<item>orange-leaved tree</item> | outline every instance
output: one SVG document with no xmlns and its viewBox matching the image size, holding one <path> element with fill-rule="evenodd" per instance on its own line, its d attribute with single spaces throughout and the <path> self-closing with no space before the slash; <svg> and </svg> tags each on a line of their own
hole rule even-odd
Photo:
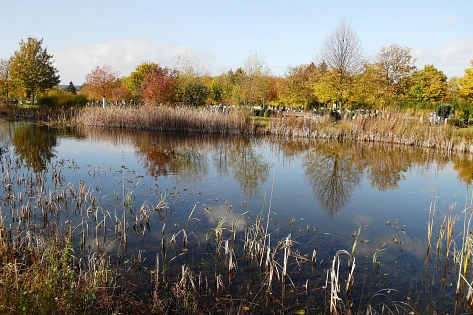
<svg viewBox="0 0 473 315">
<path fill-rule="evenodd" d="M 148 104 L 152 104 L 156 105 L 161 104 L 171 103 L 178 74 L 177 71 L 167 68 L 168 67 L 163 68 L 156 64 L 153 68 L 147 70 L 144 76 L 143 80 L 141 84 L 140 91 L 144 102 Z"/>
<path fill-rule="evenodd" d="M 91 72 L 86 75 L 85 80 L 85 90 L 89 93 L 89 97 L 101 97 L 103 100 L 103 107 L 105 107 L 106 102 L 106 98 L 111 98 L 113 95 L 113 91 L 121 86 L 120 73 L 108 65 L 102 67 L 96 66 Z"/>
</svg>

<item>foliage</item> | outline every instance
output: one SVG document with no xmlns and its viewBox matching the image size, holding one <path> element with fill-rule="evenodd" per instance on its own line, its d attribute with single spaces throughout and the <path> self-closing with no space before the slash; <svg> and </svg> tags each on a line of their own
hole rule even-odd
<svg viewBox="0 0 473 315">
<path fill-rule="evenodd" d="M 127 77 L 124 80 L 124 84 L 128 90 L 131 94 L 132 98 L 136 101 L 141 100 L 144 81 L 146 76 L 149 71 L 157 66 L 157 63 L 147 61 L 137 66 L 133 72 Z"/>
<path fill-rule="evenodd" d="M 378 63 L 370 64 L 364 64 L 364 69 L 363 73 L 359 74 L 354 77 L 354 85 L 353 92 L 354 90 L 353 98 L 354 108 L 361 107 L 365 109 L 369 109 L 384 105 L 383 94 L 382 75 L 382 71 Z"/>
<path fill-rule="evenodd" d="M 86 95 L 80 94 L 73 94 L 63 91 L 59 89 L 53 89 L 42 95 L 38 98 L 38 105 L 42 106 L 51 107 L 63 107 L 78 106 L 82 106 L 86 104 L 88 100 Z"/>
<path fill-rule="evenodd" d="M 59 84 L 61 78 L 57 74 L 58 70 L 53 65 L 53 55 L 48 54 L 47 49 L 42 47 L 43 39 L 39 40 L 30 36 L 25 43 L 22 39 L 20 43 L 20 48 L 10 59 L 10 75 L 13 82 L 17 85 L 31 94 L 33 103 L 35 95 L 38 92 L 47 90 Z"/>
<path fill-rule="evenodd" d="M 177 78 L 177 71 L 166 68 L 168 67 L 163 68 L 156 64 L 155 63 L 154 67 L 148 69 L 143 78 L 141 82 L 141 86 L 137 89 L 142 96 L 144 102 L 148 104 L 154 104 L 154 105 L 170 103 L 172 101 L 176 82 Z"/>
<path fill-rule="evenodd" d="M 0 59 L 0 94 L 4 94 L 5 96 L 5 100 L 8 101 L 9 89 L 10 91 L 11 87 L 10 69 L 9 71 L 10 65 L 10 60 Z"/>
<path fill-rule="evenodd" d="M 72 81 L 71 81 L 67 87 L 66 86 L 65 91 L 71 93 L 76 94 L 77 90 L 74 85 Z"/>
<path fill-rule="evenodd" d="M 227 73 L 223 73 L 218 76 L 214 77 L 211 82 L 209 88 L 209 96 L 211 104 L 231 104 L 235 101 L 233 101 L 235 86 L 235 77 L 233 71 L 229 70 Z"/>
<path fill-rule="evenodd" d="M 87 92 L 90 98 L 96 99 L 103 98 L 104 103 L 106 98 L 111 98 L 113 94 L 113 91 L 121 86 L 121 82 L 119 76 L 119 72 L 114 70 L 111 66 L 107 65 L 102 67 L 96 66 L 91 72 L 86 75 L 83 90 Z"/>
<path fill-rule="evenodd" d="M 458 91 L 459 96 L 471 103 L 473 103 L 473 59 L 470 61 L 471 67 L 466 69 L 465 70 L 464 76 L 458 79 L 459 90 Z"/>
<path fill-rule="evenodd" d="M 383 88 L 383 92 L 388 102 L 395 101 L 408 95 L 410 88 L 410 81 L 409 79 L 416 70 L 415 61 L 417 60 L 410 55 L 411 48 L 407 47 L 401 47 L 398 45 L 394 44 L 390 46 L 382 48 L 376 57 L 376 63 L 382 73 L 382 77 L 380 79 L 380 83 Z"/>
<path fill-rule="evenodd" d="M 347 96 L 350 92 L 353 76 L 361 71 L 363 63 L 363 52 L 360 40 L 354 31 L 350 27 L 346 21 L 343 19 L 337 28 L 325 41 L 319 56 L 320 60 L 326 64 L 328 69 L 331 73 L 326 82 L 337 95 L 335 101 L 340 102 L 341 107 L 346 102 Z"/>
<path fill-rule="evenodd" d="M 451 118 L 448 120 L 448 124 L 452 125 L 450 126 L 464 127 L 466 126 L 466 122 L 464 118 Z"/>
<path fill-rule="evenodd" d="M 433 65 L 426 65 L 423 70 L 418 71 L 414 74 L 412 79 L 413 85 L 411 88 L 411 96 L 413 100 L 419 102 L 423 101 L 426 102 L 437 103 L 441 101 L 446 97 L 448 88 L 447 79 L 446 75 L 441 71 L 437 70 Z"/>
<path fill-rule="evenodd" d="M 450 115 L 452 107 L 448 104 L 440 104 L 442 105 L 438 106 L 437 113 L 437 115 L 443 118 L 447 118 Z"/>
<path fill-rule="evenodd" d="M 316 67 L 314 63 L 307 65 L 305 64 L 293 67 L 288 67 L 284 80 L 279 84 L 278 93 L 279 102 L 294 108 L 305 108 L 313 106 L 317 103 L 318 100 L 315 94 L 314 87 L 315 82 L 318 80 L 325 70 L 322 65 Z"/>
<path fill-rule="evenodd" d="M 234 99 L 238 105 L 245 105 L 250 106 L 258 105 L 265 106 L 270 100 L 270 95 L 268 94 L 270 85 L 268 78 L 270 75 L 270 71 L 265 61 L 265 56 L 260 56 L 255 52 L 250 51 L 248 58 L 244 61 L 244 67 L 237 69 L 234 75 L 235 88 L 234 93 L 235 91 Z"/>
<path fill-rule="evenodd" d="M 208 88 L 198 79 L 192 80 L 186 80 L 182 82 L 178 86 L 176 93 L 176 101 L 180 104 L 187 106 L 200 106 L 204 105 L 209 94 Z"/>
<path fill-rule="evenodd" d="M 209 95 L 209 89 L 211 82 L 207 69 L 202 65 L 200 61 L 187 54 L 185 55 L 179 56 L 174 60 L 175 68 L 178 74 L 174 87 L 175 91 L 175 103 L 188 106 L 199 106 L 204 105 Z"/>
</svg>

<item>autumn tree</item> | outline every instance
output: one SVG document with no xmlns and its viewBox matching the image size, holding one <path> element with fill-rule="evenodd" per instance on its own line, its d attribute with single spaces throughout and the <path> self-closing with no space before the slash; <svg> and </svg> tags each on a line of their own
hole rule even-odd
<svg viewBox="0 0 473 315">
<path fill-rule="evenodd" d="M 117 102 L 122 101 L 126 101 L 127 102 L 131 100 L 132 100 L 132 95 L 124 84 L 124 79 L 122 79 L 122 84 L 118 87 L 112 90 L 112 100 L 116 101 Z"/>
<path fill-rule="evenodd" d="M 178 74 L 175 86 L 175 101 L 179 104 L 187 106 L 199 106 L 204 105 L 209 95 L 209 90 L 208 85 L 210 84 L 208 78 L 209 72 L 205 66 L 196 58 L 186 54 L 175 57 L 174 61 L 175 69 L 178 73 Z"/>
<path fill-rule="evenodd" d="M 230 104 L 233 102 L 232 97 L 233 99 L 234 87 L 235 87 L 234 74 L 232 70 L 230 70 L 225 73 L 220 74 L 220 75 L 213 78 L 209 88 L 209 97 L 212 104 Z"/>
<path fill-rule="evenodd" d="M 19 50 L 15 51 L 14 55 L 10 59 L 10 67 L 9 67 L 11 79 L 15 84 L 23 89 L 28 93 L 31 93 L 32 103 L 34 103 L 35 95 L 39 92 L 44 91 L 58 85 L 60 82 L 60 77 L 57 73 L 59 72 L 53 65 L 53 55 L 47 53 L 47 48 L 42 48 L 43 39 L 39 40 L 30 36 L 26 42 L 21 41 Z"/>
<path fill-rule="evenodd" d="M 9 67 L 10 69 L 10 60 L 0 59 L 0 93 L 1 93 L 6 96 L 5 97 L 5 101 L 8 105 L 9 90 L 10 92 L 11 87 L 11 83 L 10 72 Z"/>
<path fill-rule="evenodd" d="M 319 67 L 312 63 L 310 64 L 305 64 L 293 67 L 288 67 L 284 79 L 281 83 L 280 88 L 278 91 L 278 96 L 281 103 L 297 108 L 308 108 L 316 104 L 318 100 L 314 91 L 314 85 L 316 82 L 325 71 L 324 64 Z"/>
<path fill-rule="evenodd" d="M 105 107 L 106 102 L 106 98 L 111 98 L 113 93 L 114 89 L 119 88 L 121 85 L 120 76 L 119 72 L 114 70 L 110 65 L 106 65 L 101 67 L 97 66 L 89 73 L 85 77 L 85 84 L 84 90 L 89 93 L 89 96 L 98 98 L 102 98 L 103 102 L 103 107 Z"/>
<path fill-rule="evenodd" d="M 148 72 L 149 71 L 157 66 L 157 63 L 147 61 L 142 63 L 136 67 L 134 71 L 124 80 L 124 84 L 128 90 L 131 94 L 134 100 L 137 101 L 141 100 L 142 96 L 143 86 L 143 82 Z"/>
<path fill-rule="evenodd" d="M 269 83 L 268 79 L 271 74 L 269 68 L 266 63 L 264 56 L 260 56 L 255 52 L 250 51 L 248 58 L 244 62 L 244 66 L 236 71 L 233 78 L 235 83 L 234 98 L 238 100 L 237 104 L 248 105 L 258 105 L 265 106 L 269 100 L 267 92 L 269 87 Z"/>
<path fill-rule="evenodd" d="M 336 93 L 336 98 L 332 100 L 339 102 L 341 108 L 347 99 L 347 95 L 352 87 L 352 80 L 354 75 L 361 71 L 364 59 L 361 43 L 356 34 L 345 20 L 342 20 L 337 28 L 324 42 L 320 53 L 318 57 L 320 61 L 326 64 L 329 73 L 324 78 L 326 86 L 328 84 Z"/>
<path fill-rule="evenodd" d="M 401 47 L 398 45 L 394 44 L 388 47 L 383 47 L 377 55 L 375 60 L 382 73 L 381 81 L 383 88 L 383 93 L 386 102 L 395 101 L 399 101 L 404 97 L 409 95 L 410 88 L 411 86 L 410 77 L 415 73 L 416 69 L 415 63 L 416 59 L 411 56 L 411 48 L 407 47 Z"/>
<path fill-rule="evenodd" d="M 413 85 L 411 88 L 411 96 L 415 101 L 420 102 L 437 103 L 443 100 L 447 94 L 447 87 L 448 89 L 447 79 L 446 75 L 441 71 L 437 70 L 433 65 L 427 65 L 421 70 L 416 72 L 413 76 Z"/>
<path fill-rule="evenodd" d="M 163 68 L 156 64 L 154 66 L 146 71 L 141 81 L 141 84 L 137 91 L 141 94 L 144 102 L 150 104 L 156 104 L 154 105 L 169 103 L 173 100 L 172 99 L 177 78 L 177 71 L 166 68 L 168 67 Z"/>
<path fill-rule="evenodd" d="M 458 95 L 464 99 L 471 103 L 473 103 L 473 58 L 470 62 L 471 66 L 470 68 L 465 69 L 464 74 L 463 76 L 459 78 L 457 82 L 459 86 Z"/>
<path fill-rule="evenodd" d="M 353 90 L 352 99 L 355 104 L 354 106 L 360 108 L 368 109 L 372 109 L 378 106 L 383 104 L 383 74 L 379 64 L 375 63 L 373 64 L 367 63 L 364 65 L 364 69 L 362 73 L 358 74 L 354 77 L 354 86 Z"/>
</svg>

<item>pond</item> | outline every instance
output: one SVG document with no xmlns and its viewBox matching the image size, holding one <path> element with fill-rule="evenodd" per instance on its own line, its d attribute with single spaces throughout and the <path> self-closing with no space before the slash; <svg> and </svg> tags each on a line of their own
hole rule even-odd
<svg viewBox="0 0 473 315">
<path fill-rule="evenodd" d="M 73 229 L 75 250 L 85 257 L 96 251 L 109 253 L 115 263 L 123 269 L 136 292 L 145 294 L 152 289 L 152 282 L 171 282 L 188 277 L 195 291 L 204 296 L 241 304 L 244 309 L 285 312 L 327 311 L 333 294 L 333 272 L 339 272 L 340 296 L 337 307 L 363 313 L 370 306 L 381 312 L 382 307 L 400 308 L 406 311 L 432 309 L 449 312 L 455 310 L 455 291 L 459 273 L 455 260 L 462 245 L 463 211 L 470 204 L 473 169 L 470 156 L 381 144 L 355 144 L 262 137 L 232 137 L 95 129 L 51 128 L 28 123 L 0 121 L 0 141 L 9 148 L 2 158 L 2 225 L 14 230 L 26 223 L 20 208 L 29 203 L 34 205 L 33 215 L 28 215 L 27 224 L 45 227 L 50 220 L 64 229 Z M 445 223 L 450 215 L 455 221 L 451 242 L 447 240 Z M 31 186 L 39 180 L 42 188 L 33 192 Z M 336 256 L 341 262 L 339 269 L 332 264 Z M 60 192 L 70 194 L 61 204 Z M 343 292 L 347 281 L 351 284 L 349 292 Z M 48 213 L 40 203 L 55 209 Z M 11 202 L 14 195 L 23 197 Z M 70 197 L 77 195 L 75 205 Z"/>
</svg>

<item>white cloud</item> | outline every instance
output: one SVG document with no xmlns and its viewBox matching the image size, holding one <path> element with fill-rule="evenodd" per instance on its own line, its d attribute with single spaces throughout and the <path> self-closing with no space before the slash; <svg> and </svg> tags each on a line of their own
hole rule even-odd
<svg viewBox="0 0 473 315">
<path fill-rule="evenodd" d="M 464 39 L 456 38 L 452 39 L 439 49 L 430 49 L 423 47 L 417 47 L 412 50 L 412 56 L 417 57 L 417 66 L 421 68 L 425 65 L 432 64 L 438 69 L 444 72 L 449 78 L 453 76 L 462 76 L 466 68 L 470 67 L 470 60 L 473 59 L 473 37 L 469 39 Z"/>
<path fill-rule="evenodd" d="M 145 61 L 150 61 L 155 62 L 163 66 L 172 67 L 173 61 L 175 57 L 184 55 L 197 56 L 205 62 L 215 59 L 210 53 L 191 49 L 187 47 L 173 43 L 157 43 L 151 40 L 141 39 L 143 40 L 118 40 L 112 41 L 102 44 L 77 46 L 71 47 L 64 51 L 53 52 L 55 61 L 54 65 L 58 69 L 63 84 L 67 84 L 71 80 L 76 84 L 82 84 L 87 73 L 97 66 L 109 65 L 116 70 L 123 76 L 127 76 L 140 64 Z"/>
<path fill-rule="evenodd" d="M 440 14 L 439 19 L 441 23 L 450 24 L 456 24 L 457 22 L 457 18 L 455 16 L 451 16 L 441 15 Z"/>
</svg>

